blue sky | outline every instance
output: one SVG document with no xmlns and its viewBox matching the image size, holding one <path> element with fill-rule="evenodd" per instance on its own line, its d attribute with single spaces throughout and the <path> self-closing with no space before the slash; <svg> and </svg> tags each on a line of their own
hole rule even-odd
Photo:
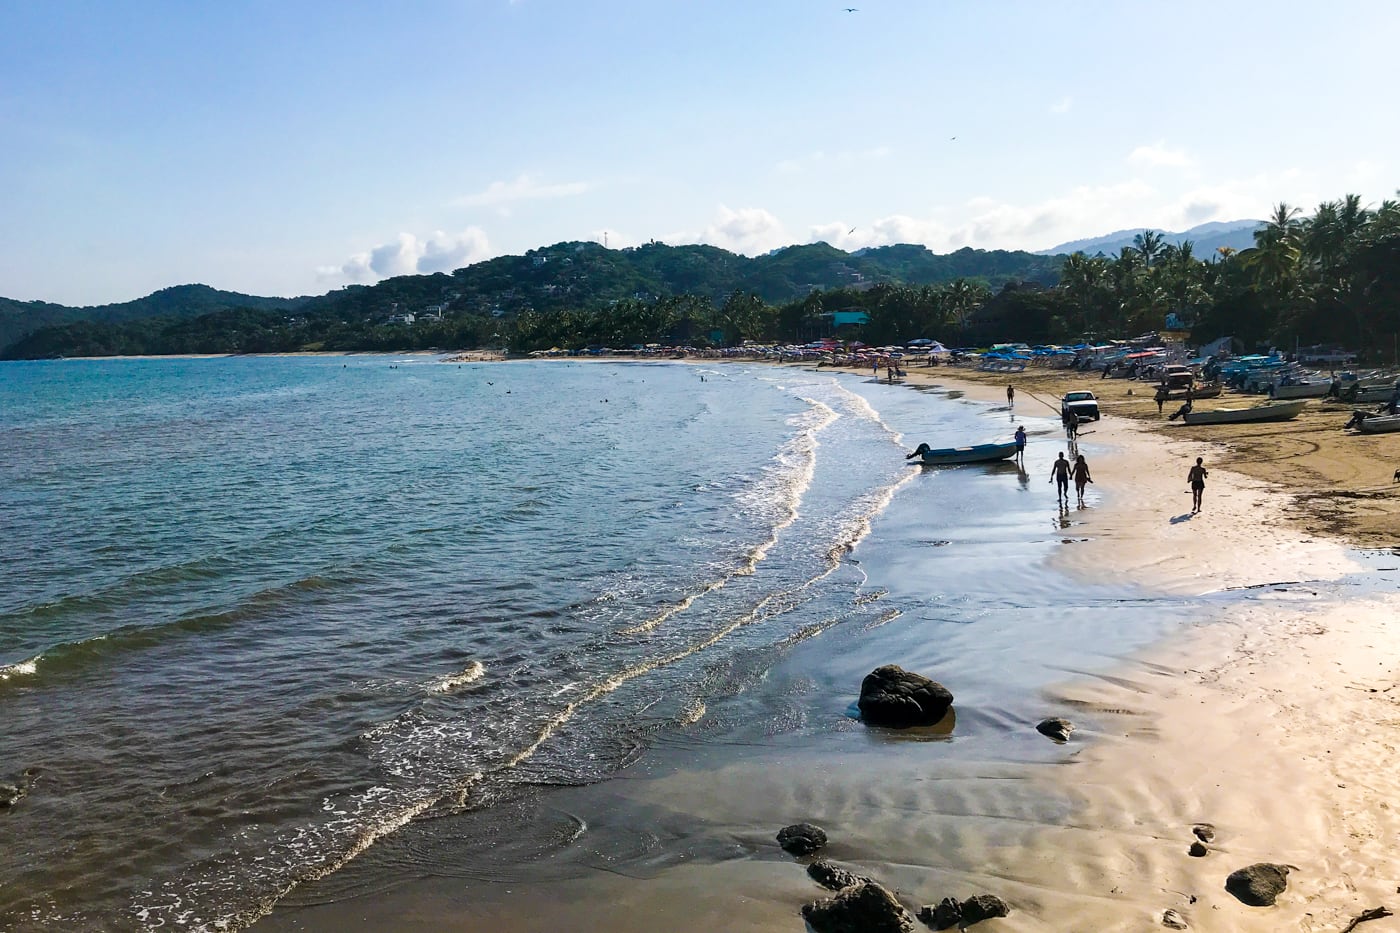
<svg viewBox="0 0 1400 933">
<path fill-rule="evenodd" d="M 1046 3 L 861 0 L 710 0 L 473 0 L 391 3 L 0 0 L 0 296 L 81 304 L 126 300 L 190 281 L 262 295 L 312 294 L 401 273 L 440 271 L 565 240 L 704 242 L 749 254 L 822 239 L 844 248 L 917 241 L 940 253 L 961 247 L 1038 249 L 1127 227 L 1184 228 L 1205 221 L 1264 216 L 1280 199 L 1305 208 L 1353 192 L 1374 203 L 1400 189 L 1400 125 L 1395 121 L 1400 4 L 1389 2 Z"/>
</svg>

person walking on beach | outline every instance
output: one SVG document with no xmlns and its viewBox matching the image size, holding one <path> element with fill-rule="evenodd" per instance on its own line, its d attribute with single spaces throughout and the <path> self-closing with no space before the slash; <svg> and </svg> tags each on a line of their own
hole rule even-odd
<svg viewBox="0 0 1400 933">
<path fill-rule="evenodd" d="M 1203 466 L 1203 459 L 1198 457 L 1195 464 L 1190 470 L 1187 477 L 1193 497 L 1192 513 L 1200 513 L 1202 497 L 1208 472 Z"/>
<path fill-rule="evenodd" d="M 1056 482 L 1058 498 L 1068 502 L 1068 487 L 1071 474 L 1071 463 L 1066 458 L 1064 452 L 1060 452 L 1058 458 L 1052 466 L 1050 482 Z"/>
<path fill-rule="evenodd" d="M 1156 389 L 1155 399 L 1160 417 L 1163 412 L 1164 403 L 1168 397 L 1168 388 L 1163 384 Z"/>
<path fill-rule="evenodd" d="M 1014 407 L 1014 401 L 1015 391 L 1014 386 L 1008 385 L 1006 392 L 1008 407 Z"/>
<path fill-rule="evenodd" d="M 1018 425 L 1017 429 L 1014 436 L 1016 445 L 1016 458 L 1017 462 L 1024 463 L 1024 454 L 1027 438 L 1026 432 L 1023 425 Z"/>
<path fill-rule="evenodd" d="M 1062 418 L 1067 438 L 1072 445 L 1076 439 L 1078 423 L 1078 416 L 1074 411 L 1066 409 L 1063 413 Z"/>
<path fill-rule="evenodd" d="M 1072 474 L 1077 493 L 1077 499 L 1080 506 L 1084 506 L 1084 494 L 1086 485 L 1092 482 L 1089 469 L 1084 455 L 1078 454 L 1072 468 Z"/>
</svg>

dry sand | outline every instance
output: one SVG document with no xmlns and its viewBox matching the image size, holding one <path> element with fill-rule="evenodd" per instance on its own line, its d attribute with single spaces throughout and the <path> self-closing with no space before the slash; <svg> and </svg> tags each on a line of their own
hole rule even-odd
<svg viewBox="0 0 1400 933">
<path fill-rule="evenodd" d="M 1133 930 L 1153 928 L 1169 907 L 1199 930 L 1343 930 L 1351 917 L 1383 904 L 1399 910 L 1400 773 L 1392 763 L 1400 737 L 1400 634 L 1390 629 L 1400 597 L 1384 592 L 1339 599 L 1307 584 L 1400 563 L 1391 551 L 1357 552 L 1346 544 L 1375 548 L 1400 545 L 1400 499 L 1390 478 L 1400 460 L 1400 436 L 1354 437 L 1340 432 L 1349 410 L 1314 402 L 1298 421 L 1264 426 L 1177 427 L 1158 415 L 1149 387 L 1069 373 L 989 374 L 934 369 L 908 376 L 1004 404 L 1007 382 L 1017 387 L 1016 409 L 1030 415 L 1054 415 L 1047 405 L 1074 388 L 1095 390 L 1105 415 L 1083 440 L 1111 450 L 1094 465 L 1096 486 L 1109 488 L 1107 508 L 1092 510 L 1085 522 L 1089 540 L 1056 556 L 1063 568 L 1088 578 L 1121 573 L 1172 591 L 1196 594 L 1256 586 L 1263 597 L 1199 626 L 1107 676 L 1076 679 L 1053 692 L 1059 704 L 1117 724 L 1092 737 L 1057 777 L 1080 794 L 1069 823 L 1034 828 L 987 870 L 1009 883 L 1000 893 L 1029 913 L 997 922 L 1006 930 Z M 1276 908 L 1245 908 L 1222 888 L 1228 872 L 1260 860 L 1297 866 Z M 1201 514 L 1191 516 L 1184 474 L 1197 455 L 1212 469 Z M 1217 834 L 1205 857 L 1187 855 L 1195 822 L 1213 823 Z M 1400 917 L 1366 923 L 1366 932 L 1400 929 Z M 1228 397 L 1198 403 L 1202 408 L 1241 404 Z"/>
</svg>

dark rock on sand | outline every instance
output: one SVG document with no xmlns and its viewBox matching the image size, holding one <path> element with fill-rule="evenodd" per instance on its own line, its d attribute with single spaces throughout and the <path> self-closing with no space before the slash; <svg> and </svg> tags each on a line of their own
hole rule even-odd
<svg viewBox="0 0 1400 933">
<path fill-rule="evenodd" d="M 1215 827 L 1209 823 L 1199 823 L 1193 825 L 1192 830 L 1197 839 L 1204 843 L 1211 843 L 1215 838 Z"/>
<path fill-rule="evenodd" d="M 1205 844 L 1199 841 L 1194 841 L 1188 849 L 1188 854 L 1193 857 L 1203 857 L 1207 855 L 1209 850 Z"/>
<path fill-rule="evenodd" d="M 1161 919 L 1162 925 L 1170 929 L 1179 930 L 1183 930 L 1188 929 L 1188 925 L 1182 916 L 1174 909 L 1165 910 Z"/>
<path fill-rule="evenodd" d="M 913 933 L 913 919 L 889 890 L 871 880 L 839 891 L 834 897 L 807 904 L 802 909 L 802 916 L 817 933 Z"/>
<path fill-rule="evenodd" d="M 1075 727 L 1070 721 L 1062 718 L 1049 718 L 1040 722 L 1036 727 L 1037 731 L 1046 736 L 1060 742 L 1067 742 Z"/>
<path fill-rule="evenodd" d="M 1225 886 L 1227 890 L 1243 903 L 1252 906 L 1273 906 L 1278 895 L 1286 889 L 1289 870 L 1288 866 L 1272 863 L 1257 863 L 1232 872 L 1228 877 Z"/>
<path fill-rule="evenodd" d="M 936 906 L 926 905 L 921 908 L 917 915 L 918 919 L 935 930 L 945 930 L 957 925 L 962 919 L 961 905 L 955 898 L 944 898 Z"/>
<path fill-rule="evenodd" d="M 885 665 L 875 670 L 864 678 L 858 703 L 862 719 L 870 724 L 903 727 L 934 724 L 942 719 L 952 705 L 953 699 L 952 693 L 940 684 L 924 676 L 907 671 L 896 665 Z"/>
<path fill-rule="evenodd" d="M 963 901 L 961 906 L 962 916 L 961 922 L 965 926 L 970 926 L 983 920 L 1007 916 L 1010 912 L 1009 905 L 998 896 L 987 894 L 980 894 Z"/>
<path fill-rule="evenodd" d="M 937 906 L 925 905 L 918 913 L 918 919 L 935 930 L 942 930 L 957 926 L 964 929 L 983 920 L 1007 916 L 1011 909 L 1001 898 L 988 894 L 978 894 L 960 903 L 951 898 L 944 898 Z"/>
<path fill-rule="evenodd" d="M 799 856 L 805 856 L 823 848 L 827 841 L 827 836 L 821 828 L 809 823 L 802 823 L 786 826 L 777 833 L 777 840 L 781 848 L 790 853 Z"/>
<path fill-rule="evenodd" d="M 826 860 L 818 860 L 808 866 L 807 873 L 820 885 L 834 891 L 838 891 L 856 884 L 871 881 L 871 879 L 857 875 Z"/>
</svg>

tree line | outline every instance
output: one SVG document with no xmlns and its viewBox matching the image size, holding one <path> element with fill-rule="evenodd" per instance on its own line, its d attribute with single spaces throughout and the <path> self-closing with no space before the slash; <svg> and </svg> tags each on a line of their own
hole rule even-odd
<svg viewBox="0 0 1400 933">
<path fill-rule="evenodd" d="M 1319 205 L 1310 216 L 1282 202 L 1256 232 L 1253 248 L 1195 256 L 1192 243 L 1168 244 L 1159 232 L 1145 231 L 1114 255 L 1023 258 L 1030 254 L 963 252 L 938 258 L 920 246 L 885 247 L 872 259 L 818 245 L 791 248 L 764 266 L 744 265 L 720 249 L 649 246 L 633 251 L 609 251 L 595 245 L 565 244 L 534 257 L 509 257 L 448 275 L 410 276 L 344 290 L 288 308 L 233 308 L 184 319 L 156 318 L 105 323 L 84 321 L 41 329 L 7 348 L 3 358 L 143 354 L 500 348 L 519 353 L 545 349 L 622 348 L 648 344 L 735 345 L 741 342 L 804 342 L 836 332 L 832 312 L 864 311 L 864 323 L 841 326 L 837 335 L 881 346 L 927 336 L 955 346 L 1010 340 L 1062 343 L 1133 335 L 1178 325 L 1197 343 L 1231 335 L 1247 346 L 1333 343 L 1389 360 L 1400 346 L 1400 200 L 1388 199 L 1373 208 L 1348 195 Z M 445 317 L 408 326 L 384 323 L 384 308 L 437 300 L 449 303 Z M 865 269 L 885 268 L 926 275 L 975 270 L 934 284 L 882 281 L 872 285 L 851 264 L 861 259 Z M 677 290 L 654 296 L 637 285 L 656 286 L 647 269 L 660 269 Z M 794 282 L 823 276 L 838 283 L 804 288 Z M 757 269 L 767 279 L 764 291 L 752 287 Z M 713 292 L 720 282 L 734 286 L 724 293 Z M 460 289 L 469 277 L 472 301 Z"/>
</svg>

